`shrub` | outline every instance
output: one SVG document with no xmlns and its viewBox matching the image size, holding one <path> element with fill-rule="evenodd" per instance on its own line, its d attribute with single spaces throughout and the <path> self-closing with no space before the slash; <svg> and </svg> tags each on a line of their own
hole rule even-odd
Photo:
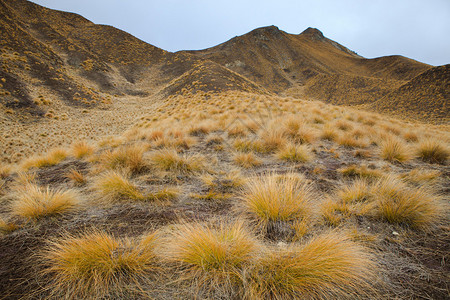
<svg viewBox="0 0 450 300">
<path fill-rule="evenodd" d="M 57 215 L 72 211 L 77 208 L 80 203 L 78 194 L 73 190 L 51 190 L 49 187 L 43 188 L 31 183 L 17 190 L 14 195 L 14 199 L 11 205 L 12 214 L 30 219 L 38 219 L 44 217 L 44 216 Z"/>
<path fill-rule="evenodd" d="M 242 271 L 249 265 L 258 249 L 258 243 L 251 233 L 246 229 L 242 222 L 237 222 L 233 224 L 220 223 L 216 228 L 210 225 L 192 224 L 187 224 L 179 225 L 168 245 L 169 248 L 168 253 L 170 260 L 176 263 L 185 280 L 189 280 L 191 284 L 198 284 L 197 289 L 206 289 L 210 292 L 221 291 L 227 295 L 241 292 L 242 286 Z"/>
<path fill-rule="evenodd" d="M 424 161 L 432 163 L 445 164 L 448 159 L 450 155 L 450 151 L 444 142 L 436 141 L 438 140 L 429 139 L 419 144 L 416 151 L 418 157 Z"/>
<path fill-rule="evenodd" d="M 376 266 L 370 254 L 361 246 L 342 235 L 335 233 L 329 233 L 313 238 L 302 246 L 296 245 L 284 248 L 279 248 L 267 253 L 262 257 L 250 276 L 250 298 L 265 299 L 325 299 L 358 298 L 370 294 L 373 275 Z"/>
<path fill-rule="evenodd" d="M 140 282 L 145 282 L 146 278 L 158 270 L 155 252 L 156 240 L 155 234 L 149 234 L 136 241 L 124 238 L 120 239 L 104 232 L 92 231 L 76 237 L 68 234 L 48 244 L 42 256 L 43 263 L 46 267 L 43 273 L 51 276 L 51 280 L 47 288 L 50 292 L 52 297 L 60 297 L 80 299 L 94 298 L 98 299 L 112 296 L 123 297 L 123 293 L 127 286 L 133 286 L 134 290 L 138 290 Z"/>
</svg>

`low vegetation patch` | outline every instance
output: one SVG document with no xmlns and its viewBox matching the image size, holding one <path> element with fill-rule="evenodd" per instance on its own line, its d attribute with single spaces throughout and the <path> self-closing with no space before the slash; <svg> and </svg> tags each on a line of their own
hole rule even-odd
<svg viewBox="0 0 450 300">
<path fill-rule="evenodd" d="M 239 221 L 233 224 L 222 223 L 217 226 L 196 224 L 187 224 L 179 225 L 173 233 L 172 237 L 168 242 L 168 253 L 170 260 L 175 263 L 184 280 L 189 280 L 189 284 L 195 284 L 197 289 L 206 289 L 208 292 L 219 293 L 223 296 L 228 297 L 232 295 L 242 294 L 243 286 L 243 271 L 250 265 L 259 249 L 258 243 L 254 237 L 245 227 L 243 223 Z"/>
<path fill-rule="evenodd" d="M 302 246 L 296 245 L 275 249 L 264 254 L 255 268 L 252 272 L 250 294 L 256 299 L 325 299 L 358 298 L 366 296 L 373 292 L 372 286 L 376 265 L 373 259 L 366 249 L 342 235 L 334 233 L 320 235 L 312 239 Z"/>
<path fill-rule="evenodd" d="M 142 284 L 158 270 L 155 249 L 157 243 L 155 234 L 150 234 L 135 240 L 124 238 L 117 238 L 107 233 L 98 231 L 94 231 L 75 236 L 68 234 L 56 240 L 50 242 L 42 255 L 42 262 L 46 267 L 44 273 L 52 279 L 47 287 L 53 297 L 59 298 L 82 299 L 92 298 L 129 297 L 127 289 L 137 290 L 142 289 Z"/>
<path fill-rule="evenodd" d="M 33 184 L 28 184 L 14 193 L 13 200 L 11 204 L 11 210 L 12 214 L 29 219 L 38 219 L 46 216 L 63 214 L 74 210 L 80 205 L 80 196 L 73 190 L 54 190 L 47 187 L 43 187 Z"/>
<path fill-rule="evenodd" d="M 416 152 L 418 157 L 422 160 L 426 162 L 442 164 L 445 164 L 450 156 L 450 150 L 448 146 L 444 143 L 433 139 L 428 139 L 418 145 Z"/>
</svg>

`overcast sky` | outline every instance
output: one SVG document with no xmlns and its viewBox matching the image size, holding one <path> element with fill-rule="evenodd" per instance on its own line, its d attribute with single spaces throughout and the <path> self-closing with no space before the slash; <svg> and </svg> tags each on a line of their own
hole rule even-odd
<svg viewBox="0 0 450 300">
<path fill-rule="evenodd" d="M 274 25 L 289 33 L 297 34 L 309 27 L 315 27 L 321 30 L 327 37 L 336 41 L 363 56 L 369 58 L 395 54 L 403 55 L 433 65 L 450 64 L 450 0 L 272 0 L 229 0 L 225 1 L 215 0 L 32 0 L 34 2 L 47 7 L 77 13 L 96 23 L 111 25 L 127 32 L 151 44 L 169 51 L 203 49 L 217 45 L 235 36 L 244 34 L 258 27 Z"/>
</svg>

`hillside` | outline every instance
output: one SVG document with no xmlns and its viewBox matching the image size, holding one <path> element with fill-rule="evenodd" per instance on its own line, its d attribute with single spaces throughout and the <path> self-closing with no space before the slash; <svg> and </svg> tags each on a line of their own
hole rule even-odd
<svg viewBox="0 0 450 300">
<path fill-rule="evenodd" d="M 366 59 L 343 46 L 327 38 L 318 29 L 310 28 L 297 35 L 287 33 L 274 26 L 270 26 L 256 29 L 244 35 L 237 37 L 217 46 L 203 50 L 187 52 L 202 58 L 210 59 L 247 77 L 271 91 L 278 93 L 284 92 L 297 97 L 311 97 L 333 103 L 346 104 L 359 104 L 372 102 L 387 94 L 407 81 L 431 67 L 431 66 L 400 56 L 392 56 L 373 59 Z"/>
<path fill-rule="evenodd" d="M 449 108 L 450 90 L 450 64 L 432 68 L 422 73 L 379 100 L 371 104 L 369 107 L 377 111 L 399 116 L 414 116 L 414 118 L 424 121 L 432 121 L 436 123 L 448 123 L 450 120 Z"/>
</svg>

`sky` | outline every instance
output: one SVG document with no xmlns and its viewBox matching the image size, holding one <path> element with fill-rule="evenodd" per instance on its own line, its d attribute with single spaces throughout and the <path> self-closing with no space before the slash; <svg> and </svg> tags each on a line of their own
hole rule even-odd
<svg viewBox="0 0 450 300">
<path fill-rule="evenodd" d="M 31 1 L 49 8 L 77 13 L 98 24 L 111 25 L 127 32 L 150 44 L 169 51 L 205 49 L 214 46 L 259 27 L 274 25 L 289 33 L 298 34 L 308 27 L 315 27 L 322 31 L 325 36 L 341 44 L 367 58 L 398 54 L 432 65 L 450 64 L 450 0 L 272 0 L 135 0 L 33 0 Z"/>
</svg>

